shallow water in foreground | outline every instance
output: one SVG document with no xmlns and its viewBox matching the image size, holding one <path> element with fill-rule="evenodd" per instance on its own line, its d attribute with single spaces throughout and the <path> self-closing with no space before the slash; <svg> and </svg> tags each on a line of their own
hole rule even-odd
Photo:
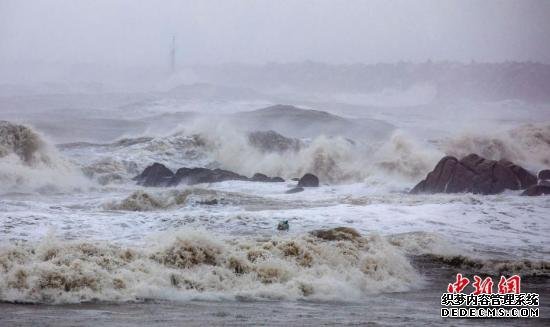
<svg viewBox="0 0 550 327">
<path fill-rule="evenodd" d="M 137 303 L 89 303 L 65 305 L 44 305 L 0 303 L 0 325 L 10 326 L 29 325 L 52 326 L 99 326 L 103 325 L 118 326 L 165 326 L 174 325 L 197 326 L 221 325 L 226 326 L 257 326 L 261 325 L 280 326 L 330 326 L 334 325 L 351 326 L 408 326 L 413 325 L 436 326 L 440 325 L 473 326 L 548 326 L 550 322 L 550 284 L 548 278 L 533 277 L 524 279 L 522 284 L 524 292 L 537 292 L 541 295 L 540 318 L 532 319 L 452 319 L 440 317 L 440 295 L 454 275 L 456 269 L 442 266 L 420 258 L 414 261 L 414 266 L 428 279 L 428 283 L 418 291 L 377 294 L 370 296 L 359 302 L 295 301 L 251 301 L 247 300 L 225 301 L 148 301 Z"/>
</svg>

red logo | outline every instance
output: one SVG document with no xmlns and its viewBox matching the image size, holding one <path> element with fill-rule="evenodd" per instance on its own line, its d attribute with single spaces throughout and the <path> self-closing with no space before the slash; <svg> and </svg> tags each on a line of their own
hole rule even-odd
<svg viewBox="0 0 550 327">
<path fill-rule="evenodd" d="M 462 291 L 470 282 L 468 278 L 464 278 L 463 279 L 462 274 L 458 273 L 456 277 L 456 282 L 448 285 L 448 292 L 451 293 L 462 293 Z"/>
<path fill-rule="evenodd" d="M 504 294 L 513 293 L 517 294 L 521 293 L 520 291 L 521 277 L 517 275 L 514 275 L 507 279 L 503 276 L 501 276 L 498 286 L 498 290 L 500 294 Z"/>
<path fill-rule="evenodd" d="M 492 294 L 493 284 L 492 278 L 491 277 L 487 277 L 483 280 L 478 276 L 477 275 L 473 277 L 475 281 L 472 285 L 475 289 L 473 293 L 471 293 L 475 295 L 484 294 Z"/>
<path fill-rule="evenodd" d="M 514 275 L 508 278 L 501 276 L 498 286 L 498 294 L 508 294 L 513 293 L 517 294 L 521 293 L 521 277 L 517 275 Z M 471 294 L 475 295 L 486 294 L 493 294 L 493 281 L 491 277 L 487 277 L 483 279 L 475 274 L 472 286 L 474 289 Z M 459 273 L 457 273 L 455 282 L 448 284 L 447 293 L 462 293 L 465 288 L 470 284 L 470 280 Z"/>
</svg>

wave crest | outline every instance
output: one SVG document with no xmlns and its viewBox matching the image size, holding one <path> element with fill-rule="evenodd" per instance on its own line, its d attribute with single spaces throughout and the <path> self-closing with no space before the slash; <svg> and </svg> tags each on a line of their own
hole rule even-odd
<svg viewBox="0 0 550 327">
<path fill-rule="evenodd" d="M 149 244 L 140 248 L 130 248 L 108 244 L 94 244 L 87 242 L 63 242 L 47 239 L 37 244 L 22 244 L 4 247 L 0 251 L 0 300 L 7 301 L 70 303 L 96 300 L 113 301 L 133 301 L 142 299 L 243 298 L 342 300 L 358 299 L 372 293 L 408 290 L 419 277 L 406 258 L 382 237 L 375 235 L 360 237 L 349 240 L 326 241 L 309 234 L 297 236 L 277 236 L 265 239 L 257 239 L 241 237 L 229 239 L 204 232 L 186 231 L 168 237 L 164 234 L 162 243 Z"/>
<path fill-rule="evenodd" d="M 0 173 L 1 189 L 6 192 L 23 191 L 64 191 L 89 186 L 89 182 L 78 168 L 61 157 L 55 148 L 48 143 L 36 132 L 28 127 L 3 121 L 0 124 Z"/>
<path fill-rule="evenodd" d="M 550 124 L 527 124 L 509 130 L 492 133 L 491 134 L 471 133 L 464 134 L 456 138 L 443 142 L 442 148 L 446 154 L 458 157 L 463 157 L 471 153 L 475 153 L 483 157 L 493 160 L 499 160 L 504 159 L 534 170 L 544 169 L 550 166 Z"/>
</svg>

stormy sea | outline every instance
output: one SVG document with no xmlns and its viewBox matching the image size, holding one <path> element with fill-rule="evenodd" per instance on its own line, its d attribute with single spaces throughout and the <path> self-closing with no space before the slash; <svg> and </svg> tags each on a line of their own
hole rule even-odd
<svg viewBox="0 0 550 327">
<path fill-rule="evenodd" d="M 504 87 L 473 93 L 484 85 L 459 87 L 413 81 L 404 86 L 397 83 L 363 92 L 351 89 L 324 89 L 320 77 L 317 84 L 278 88 L 264 81 L 269 72 L 249 70 L 245 78 L 224 69 L 200 72 L 201 82 L 162 81 L 154 88 L 123 91 L 115 87 L 91 85 L 39 85 L 32 89 L 3 85 L 0 93 L 0 325 L 74 326 L 79 325 L 153 326 L 160 325 L 373 325 L 442 325 L 440 298 L 458 273 L 469 276 L 522 276 L 522 291 L 540 294 L 540 318 L 530 320 L 528 324 L 548 326 L 550 311 L 550 196 L 523 196 L 524 187 L 494 192 L 410 192 L 446 155 L 460 159 L 473 153 L 487 160 L 507 160 L 536 176 L 539 171 L 550 168 L 550 105 L 543 87 L 537 95 L 526 85 L 527 94 L 512 94 Z M 486 319 L 484 325 L 524 325 L 523 319 Z M 479 325 L 480 320 L 454 320 L 459 325 Z M 504 64 L 495 68 L 530 71 L 528 66 L 508 67 Z M 314 174 L 312 186 L 300 179 L 307 174 Z M 451 65 L 439 69 L 453 73 L 457 68 Z"/>
</svg>

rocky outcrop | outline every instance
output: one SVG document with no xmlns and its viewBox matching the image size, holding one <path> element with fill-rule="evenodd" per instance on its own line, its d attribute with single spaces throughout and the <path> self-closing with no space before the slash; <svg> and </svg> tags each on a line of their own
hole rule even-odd
<svg viewBox="0 0 550 327">
<path fill-rule="evenodd" d="M 230 171 L 219 169 L 195 168 L 181 168 L 176 171 L 176 173 L 170 181 L 168 185 L 171 186 L 177 185 L 183 182 L 188 185 L 192 185 L 204 183 L 214 183 L 232 180 L 248 180 L 248 178 L 246 177 Z"/>
<path fill-rule="evenodd" d="M 550 185 L 544 184 L 541 184 L 537 185 L 533 185 L 526 189 L 521 195 L 526 196 L 535 196 L 546 195 L 550 195 Z"/>
<path fill-rule="evenodd" d="M 286 181 L 282 178 L 280 177 L 270 177 L 264 174 L 260 173 L 255 173 L 250 180 L 250 181 L 261 182 L 282 182 Z"/>
<path fill-rule="evenodd" d="M 503 164 L 505 167 L 510 169 L 515 175 L 518 179 L 519 183 L 519 189 L 524 189 L 532 185 L 537 183 L 537 179 L 535 175 L 532 174 L 528 171 L 520 166 L 514 164 L 514 163 L 504 160 L 500 160 L 499 163 Z"/>
<path fill-rule="evenodd" d="M 318 177 L 312 174 L 308 173 L 306 173 L 298 182 L 298 187 L 318 187 L 319 185 L 319 181 Z"/>
<path fill-rule="evenodd" d="M 538 179 L 541 180 L 550 180 L 550 169 L 544 169 L 546 170 L 541 170 L 538 174 Z"/>
<path fill-rule="evenodd" d="M 459 160 L 453 156 L 448 156 L 441 159 L 432 172 L 427 175 L 426 179 L 417 184 L 411 191 L 411 193 L 449 193 L 470 192 L 478 194 L 497 194 L 507 189 L 514 190 L 524 189 L 537 183 L 536 177 L 521 167 L 504 160 L 496 161 L 483 158 L 475 154 L 471 154 Z"/>
<path fill-rule="evenodd" d="M 533 185 L 527 188 L 521 195 L 526 196 L 537 196 L 546 195 L 550 194 L 550 170 L 546 169 L 547 170 L 543 170 L 539 171 L 538 176 L 538 180 L 537 185 Z"/>
<path fill-rule="evenodd" d="M 154 163 L 146 168 L 142 173 L 134 178 L 135 181 L 137 181 L 138 185 L 147 186 L 166 186 L 170 184 L 174 175 L 172 171 L 162 164 L 158 163 Z"/>
<path fill-rule="evenodd" d="M 181 183 L 192 185 L 204 183 L 214 183 L 233 180 L 246 181 L 269 182 L 285 182 L 281 177 L 270 177 L 264 174 L 257 173 L 251 178 L 226 170 L 221 169 L 195 168 L 188 168 L 184 167 L 177 170 L 175 174 L 163 164 L 155 163 L 146 168 L 141 174 L 133 178 L 139 185 L 146 186 L 175 186 Z"/>
</svg>

